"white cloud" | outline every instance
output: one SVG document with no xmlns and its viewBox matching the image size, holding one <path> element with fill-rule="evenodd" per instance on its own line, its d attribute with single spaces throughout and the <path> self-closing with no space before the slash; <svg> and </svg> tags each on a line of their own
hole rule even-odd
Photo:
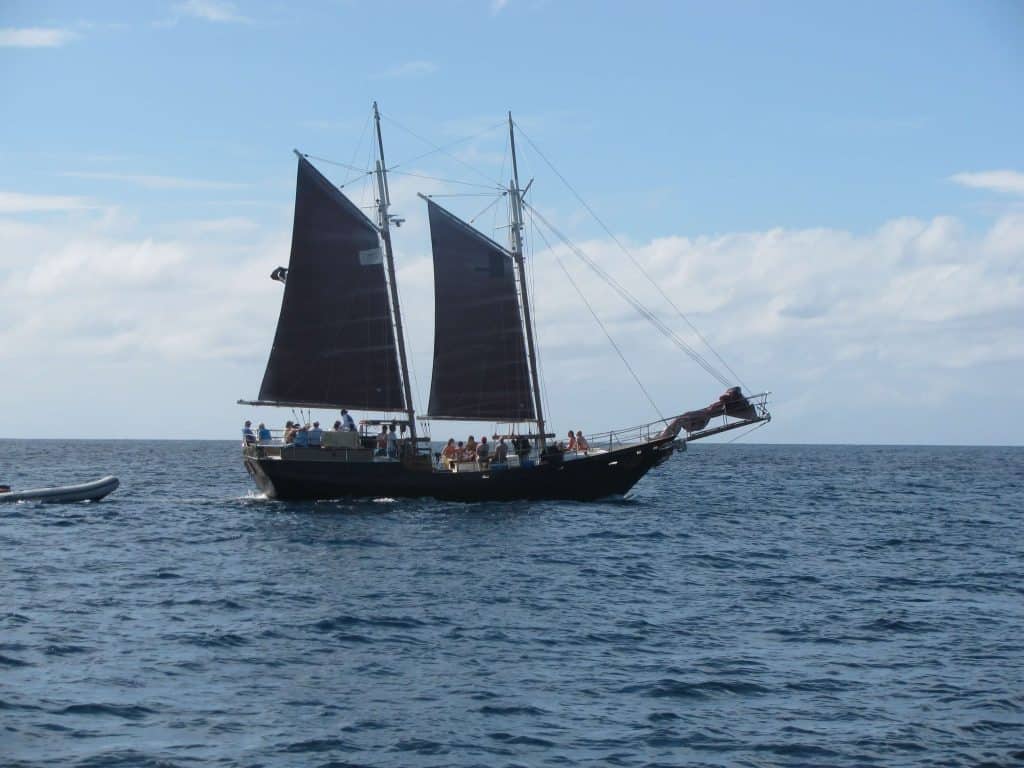
<svg viewBox="0 0 1024 768">
<path fill-rule="evenodd" d="M 1024 194 L 1024 173 L 1010 170 L 994 170 L 979 172 L 964 172 L 955 174 L 949 178 L 956 183 L 967 187 L 1017 195 Z"/>
<path fill-rule="evenodd" d="M 222 0 L 186 0 L 175 5 L 174 9 L 178 14 L 216 23 L 242 23 L 250 21 L 247 17 L 239 14 L 236 7 L 233 3 Z"/>
<path fill-rule="evenodd" d="M 155 175 L 111 173 L 103 172 L 65 172 L 60 175 L 67 177 L 97 180 L 123 182 L 136 185 L 147 189 L 166 190 L 193 190 L 198 189 L 215 190 L 238 189 L 246 185 L 237 183 L 178 177 Z"/>
<path fill-rule="evenodd" d="M 492 15 L 496 15 L 502 11 L 507 5 L 509 0 L 491 0 L 490 8 Z"/>
<path fill-rule="evenodd" d="M 11 214 L 80 210 L 97 207 L 86 199 L 81 197 L 57 195 L 42 195 L 0 191 L 0 214 Z"/>
<path fill-rule="evenodd" d="M 74 31 L 66 28 L 55 28 L 31 27 L 29 28 L 0 28 L 0 47 L 21 47 L 25 48 L 60 47 L 71 41 L 77 36 Z"/>
<path fill-rule="evenodd" d="M 398 64 L 386 70 L 378 75 L 378 77 L 385 78 L 415 78 L 427 76 L 437 71 L 438 67 L 436 63 L 425 60 L 413 60 Z"/>
<path fill-rule="evenodd" d="M 757 436 L 784 441 L 1018 442 L 1024 423 L 1012 410 L 995 420 L 969 417 L 972 408 L 993 398 L 992 382 L 1015 381 L 1024 373 L 1024 284 L 1024 214 L 1002 216 L 983 233 L 973 234 L 955 218 L 895 218 L 865 235 L 829 228 L 779 229 L 694 237 L 671 236 L 629 245 L 633 253 L 752 387 L 776 392 L 776 420 Z M 269 234 L 256 219 L 228 217 L 180 223 L 169 237 L 137 235 L 134 220 L 87 211 L 88 200 L 54 198 L 42 209 L 75 211 L 65 223 L 0 217 L 0 367 L 32 373 L 0 380 L 0 400 L 41 403 L 31 414 L 74 411 L 87 392 L 110 401 L 84 414 L 76 429 L 103 435 L 112 415 L 124 416 L 122 435 L 231 435 L 241 411 L 230 406 L 236 397 L 254 396 L 272 340 L 281 287 L 267 278 L 272 267 L 287 263 L 290 227 L 281 218 Z M 654 416 L 549 252 L 536 240 L 529 260 L 546 388 L 554 428 L 603 429 L 648 420 Z M 556 249 L 665 413 L 704 405 L 721 389 L 566 251 Z M 419 403 L 424 403 L 429 385 L 434 312 L 428 230 L 415 191 L 444 192 L 443 184 L 397 175 L 392 180 L 393 207 L 408 223 L 394 232 L 401 294 Z M 696 347 L 701 345 L 611 242 L 599 238 L 579 245 Z M 37 434 L 40 426 L 16 415 L 7 422 L 8 434 Z M 68 426 L 57 416 L 47 431 L 55 435 Z M 33 201 L 10 209 L 41 210 L 35 195 Z"/>
</svg>

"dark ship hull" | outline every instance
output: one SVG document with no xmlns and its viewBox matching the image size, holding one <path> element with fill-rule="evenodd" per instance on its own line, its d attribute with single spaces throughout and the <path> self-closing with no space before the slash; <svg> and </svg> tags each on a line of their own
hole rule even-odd
<svg viewBox="0 0 1024 768">
<path fill-rule="evenodd" d="M 584 501 L 625 494 L 650 470 L 668 459 L 676 446 L 670 437 L 561 462 L 545 462 L 529 467 L 490 468 L 480 471 L 456 472 L 435 470 L 429 463 L 346 461 L 343 453 L 316 449 L 289 448 L 272 455 L 257 447 L 246 447 L 244 456 L 245 466 L 261 491 L 271 498 L 285 500 L 312 500 L 350 497 L 363 498 L 429 498 L 468 502 L 551 499 Z"/>
</svg>

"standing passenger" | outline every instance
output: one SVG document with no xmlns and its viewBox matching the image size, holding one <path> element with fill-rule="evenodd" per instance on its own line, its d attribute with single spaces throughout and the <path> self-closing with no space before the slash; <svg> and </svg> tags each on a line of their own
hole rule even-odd
<svg viewBox="0 0 1024 768">
<path fill-rule="evenodd" d="M 342 409 L 341 413 L 344 431 L 356 431 L 356 426 L 352 417 L 346 409 Z"/>
<path fill-rule="evenodd" d="M 246 420 L 242 431 L 243 441 L 243 445 L 250 445 L 254 443 L 256 439 L 252 429 L 252 425 L 250 420 Z"/>
<path fill-rule="evenodd" d="M 568 442 L 565 448 L 566 451 L 577 451 L 577 442 L 576 437 L 573 431 L 569 429 L 568 434 Z"/>
<path fill-rule="evenodd" d="M 397 458 L 398 454 L 397 447 L 397 442 L 396 425 L 392 422 L 387 434 L 387 455 L 392 458 Z"/>
<path fill-rule="evenodd" d="M 495 450 L 494 459 L 494 464 L 504 464 L 507 462 L 508 448 L 504 437 L 501 437 Z"/>
</svg>

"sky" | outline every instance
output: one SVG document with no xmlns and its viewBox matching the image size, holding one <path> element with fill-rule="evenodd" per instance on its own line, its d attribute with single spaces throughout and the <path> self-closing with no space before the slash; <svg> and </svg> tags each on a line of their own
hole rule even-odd
<svg viewBox="0 0 1024 768">
<path fill-rule="evenodd" d="M 373 160 L 368 121 L 374 99 L 380 102 L 394 213 L 406 219 L 394 240 L 417 406 L 427 402 L 433 332 L 432 272 L 425 207 L 415 193 L 445 195 L 441 202 L 502 243 L 508 236 L 495 188 L 509 179 L 505 114 L 511 110 L 519 128 L 520 174 L 534 208 L 718 366 L 701 339 L 630 262 L 637 260 L 751 391 L 771 391 L 773 422 L 745 438 L 753 443 L 1022 444 L 1024 420 L 1017 402 L 1024 371 L 1024 7 L 1020 2 L 801 3 L 577 2 L 546 0 L 442 0 L 430 3 L 159 1 L 89 3 L 0 1 L 0 437 L 235 438 L 243 418 L 280 423 L 291 413 L 235 405 L 258 394 L 282 294 L 268 272 L 288 262 L 297 147 L 361 206 L 374 203 L 365 172 Z M 723 386 L 661 336 L 535 221 L 527 229 L 527 249 L 549 423 L 554 430 L 603 431 L 701 407 L 717 398 Z M 562 268 L 575 280 L 655 403 L 647 401 Z M 482 427 L 434 423 L 435 440 Z"/>
</svg>

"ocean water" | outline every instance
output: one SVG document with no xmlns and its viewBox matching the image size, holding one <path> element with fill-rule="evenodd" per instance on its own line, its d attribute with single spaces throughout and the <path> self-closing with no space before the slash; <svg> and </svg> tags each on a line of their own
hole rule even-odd
<svg viewBox="0 0 1024 768">
<path fill-rule="evenodd" d="M 20 488 L 118 474 L 124 486 L 105 502 L 60 506 L 0 505 L 0 765 L 15 766 L 998 766 L 1024 763 L 1024 449 L 694 445 L 647 477 L 628 499 L 593 503 L 463 505 L 428 501 L 281 503 L 255 497 L 233 442 L 0 441 L 0 478 Z"/>
</svg>

